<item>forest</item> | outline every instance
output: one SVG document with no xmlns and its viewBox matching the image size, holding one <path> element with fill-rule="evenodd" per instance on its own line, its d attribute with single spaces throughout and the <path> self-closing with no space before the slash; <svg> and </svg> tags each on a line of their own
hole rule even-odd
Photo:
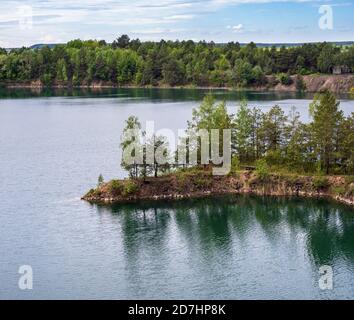
<svg viewBox="0 0 354 320">
<path fill-rule="evenodd" d="M 180 86 L 184 85 L 199 86 L 233 87 L 261 86 L 267 83 L 267 75 L 277 75 L 274 81 L 288 86 L 294 81 L 289 75 L 298 75 L 296 86 L 301 91 L 302 87 L 301 76 L 311 74 L 321 73 L 325 74 L 332 73 L 334 66 L 344 66 L 348 73 L 354 71 L 354 46 L 338 46 L 328 43 L 305 44 L 293 47 L 258 47 L 253 43 L 243 46 L 238 43 L 216 44 L 212 42 L 174 41 L 142 42 L 138 39 L 131 40 L 127 35 L 123 35 L 110 44 L 103 41 L 90 40 L 86 41 L 74 40 L 65 44 L 34 49 L 28 48 L 13 49 L 9 51 L 0 48 L 0 83 L 39 81 L 45 86 L 62 85 L 74 86 L 89 85 L 94 82 L 103 82 L 116 86 L 134 85 L 139 86 Z"/>
<path fill-rule="evenodd" d="M 250 108 L 244 100 L 233 116 L 229 114 L 225 102 L 217 102 L 211 95 L 207 95 L 199 107 L 193 110 L 192 120 L 188 122 L 187 137 L 191 137 L 199 130 L 204 129 L 210 131 L 214 129 L 222 130 L 231 128 L 232 134 L 231 144 L 232 156 L 232 171 L 238 170 L 241 165 L 253 165 L 262 176 L 267 174 L 272 170 L 276 172 L 290 172 L 300 174 L 309 174 L 320 175 L 337 174 L 354 175 L 354 113 L 346 117 L 340 109 L 339 103 L 333 94 L 327 91 L 316 95 L 309 107 L 311 118 L 309 123 L 300 122 L 300 114 L 293 107 L 288 115 L 279 106 L 275 105 L 266 113 L 257 108 Z M 145 177 L 149 175 L 157 176 L 169 171 L 175 167 L 180 168 L 179 164 L 173 165 L 154 162 L 147 162 L 144 156 L 144 163 L 137 165 L 128 165 L 122 161 L 123 168 L 127 170 L 131 178 Z M 141 130 L 142 126 L 137 117 L 131 116 L 126 122 L 126 126 L 123 132 L 121 146 L 123 150 L 138 141 L 126 135 L 129 129 L 136 129 Z M 158 148 L 165 150 L 166 158 L 175 158 L 173 154 L 168 155 L 170 147 L 166 138 L 162 136 L 151 137 L 141 146 L 142 150 L 147 150 L 149 145 L 156 150 Z M 187 142 L 186 147 L 190 149 L 195 148 L 200 149 L 200 139 L 196 146 Z M 222 140 L 220 144 L 220 154 L 222 154 Z"/>
</svg>

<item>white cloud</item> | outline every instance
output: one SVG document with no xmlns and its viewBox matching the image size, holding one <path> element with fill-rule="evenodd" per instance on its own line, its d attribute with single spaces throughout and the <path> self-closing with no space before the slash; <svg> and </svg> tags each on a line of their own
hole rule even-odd
<svg viewBox="0 0 354 320">
<path fill-rule="evenodd" d="M 16 9 L 23 5 L 23 1 L 0 0 L 0 39 L 2 46 L 16 46 L 29 45 L 39 42 L 63 42 L 68 41 L 75 37 L 83 37 L 87 34 L 94 34 L 96 38 L 101 37 L 109 41 L 122 33 L 132 33 L 133 28 L 149 26 L 152 33 L 157 33 L 158 25 L 167 25 L 163 30 L 178 30 L 178 23 L 193 19 L 200 10 L 195 1 L 183 0 L 163 0 L 156 3 L 150 0 L 138 0 L 134 1 L 120 0 L 87 0 L 83 1 L 61 0 L 29 0 L 25 3 L 32 7 L 33 15 L 33 28 L 25 33 L 18 29 L 20 18 Z M 47 31 L 44 36 L 42 30 Z"/>
<path fill-rule="evenodd" d="M 268 3 L 287 2 L 297 3 L 308 2 L 319 2 L 324 0 L 210 0 L 209 2 L 213 3 L 211 4 L 222 6 L 236 4 L 234 5 L 243 4 L 247 4 Z"/>
<path fill-rule="evenodd" d="M 230 26 L 232 25 L 227 26 L 227 29 L 233 30 L 231 31 L 235 33 L 239 33 L 243 32 L 243 25 L 241 24 L 237 24 L 239 25 Z"/>
<path fill-rule="evenodd" d="M 192 14 L 185 14 L 183 15 L 174 15 L 163 18 L 166 20 L 172 20 L 176 21 L 181 20 L 189 20 L 194 18 L 196 16 Z"/>
<path fill-rule="evenodd" d="M 143 0 L 34 0 L 20 1 L 0 0 L 0 42 L 9 46 L 22 46 L 44 41 L 43 37 L 50 35 L 50 42 L 65 42 L 75 38 L 82 38 L 89 34 L 96 38 L 101 38 L 111 41 L 118 35 L 123 33 L 132 34 L 137 30 L 143 31 L 135 34 L 154 35 L 164 37 L 162 33 L 180 38 L 195 38 L 202 39 L 208 37 L 208 30 L 202 27 L 200 32 L 194 27 L 187 28 L 187 23 L 196 21 L 204 15 L 217 12 L 226 7 L 252 3 L 268 3 L 277 2 L 288 3 L 309 2 L 313 3 L 326 0 L 163 0 L 157 1 Z M 33 28 L 25 32 L 19 30 L 18 17 L 16 8 L 24 3 L 33 7 Z M 249 21 L 246 32 L 242 24 L 230 26 L 230 32 L 238 33 L 240 37 L 249 33 L 253 25 Z M 225 22 L 215 26 L 216 32 L 222 32 Z"/>
<path fill-rule="evenodd" d="M 134 34 L 141 35 L 158 34 L 167 34 L 181 32 L 186 31 L 186 29 L 175 29 L 157 28 L 152 28 L 154 29 L 150 29 L 134 30 L 131 32 Z"/>
</svg>

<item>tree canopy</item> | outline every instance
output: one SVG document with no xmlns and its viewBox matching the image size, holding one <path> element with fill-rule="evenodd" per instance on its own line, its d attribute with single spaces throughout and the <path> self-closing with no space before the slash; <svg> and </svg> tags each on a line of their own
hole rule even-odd
<svg viewBox="0 0 354 320">
<path fill-rule="evenodd" d="M 122 35 L 110 45 L 104 41 L 90 40 L 86 41 L 74 40 L 62 45 L 57 45 L 52 48 L 46 47 L 36 49 L 26 48 L 16 49 L 9 52 L 0 48 L 0 81 L 26 81 L 41 80 L 44 84 L 49 86 L 58 82 L 70 85 L 88 85 L 95 81 L 104 81 L 117 85 L 165 85 L 176 86 L 181 85 L 214 86 L 218 87 L 227 86 L 244 86 L 264 84 L 266 75 L 280 74 L 277 80 L 285 84 L 289 84 L 289 75 L 295 74 L 304 75 L 314 73 L 330 73 L 335 65 L 345 65 L 349 70 L 354 71 L 354 46 L 342 47 L 327 43 L 308 44 L 292 47 L 270 48 L 258 47 L 253 43 L 243 46 L 238 43 L 216 44 L 212 42 L 176 41 L 142 42 L 138 39 L 131 40 L 127 35 Z"/>
<path fill-rule="evenodd" d="M 257 108 L 250 109 L 244 100 L 233 115 L 228 113 L 225 102 L 217 102 L 211 95 L 207 95 L 199 107 L 194 110 L 186 132 L 189 137 L 194 137 L 198 130 L 206 130 L 210 133 L 214 129 L 232 129 L 232 150 L 233 164 L 256 165 L 260 164 L 299 173 L 324 174 L 354 174 L 354 113 L 347 117 L 344 116 L 334 95 L 328 91 L 317 95 L 309 107 L 312 118 L 311 123 L 301 123 L 299 114 L 294 107 L 287 115 L 277 104 L 268 111 L 264 112 Z M 156 177 L 158 173 L 167 171 L 172 166 L 160 165 L 156 163 L 147 171 L 146 165 L 140 166 L 143 176 L 153 172 Z M 196 150 L 200 158 L 200 141 L 196 144 L 186 144 L 186 148 Z M 129 118 L 127 122 L 127 128 L 132 128 L 134 123 L 140 125 L 136 118 Z M 164 137 L 154 140 L 157 144 L 155 148 L 167 142 Z M 198 163 L 189 163 L 189 166 L 197 165 Z M 126 141 L 122 143 L 123 148 L 127 145 Z M 131 172 L 132 168 L 125 168 Z M 168 145 L 163 150 L 168 150 Z M 178 146 L 179 151 L 182 146 Z"/>
</svg>

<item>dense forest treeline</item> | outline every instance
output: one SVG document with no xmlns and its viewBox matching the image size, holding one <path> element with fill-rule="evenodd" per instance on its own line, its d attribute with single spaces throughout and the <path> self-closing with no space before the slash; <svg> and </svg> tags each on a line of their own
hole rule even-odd
<svg viewBox="0 0 354 320">
<path fill-rule="evenodd" d="M 193 110 L 193 118 L 188 122 L 187 137 L 196 136 L 199 130 L 206 130 L 210 133 L 212 129 L 219 129 L 222 137 L 222 129 L 232 129 L 232 170 L 237 170 L 240 165 L 255 165 L 260 175 L 266 175 L 271 169 L 276 171 L 283 170 L 302 174 L 307 173 L 320 175 L 325 174 L 354 174 L 354 113 L 346 117 L 340 109 L 339 104 L 333 94 L 328 91 L 317 95 L 309 107 L 311 118 L 310 123 L 301 123 L 299 114 L 294 107 L 288 115 L 277 105 L 273 107 L 266 113 L 257 108 L 249 108 L 246 102 L 242 102 L 235 115 L 230 115 L 227 111 L 225 102 L 217 103 L 211 95 L 206 96 L 199 108 Z M 145 177 L 149 175 L 157 176 L 161 173 L 169 172 L 176 165 L 179 169 L 181 164 L 174 162 L 158 163 L 155 159 L 155 163 L 142 163 L 138 165 L 133 165 L 122 162 L 122 166 L 127 170 L 132 178 Z M 169 149 L 167 138 L 160 136 L 150 138 L 140 147 L 143 151 L 160 148 L 164 149 L 166 159 L 174 159 L 174 155 L 169 155 Z M 126 132 L 130 129 L 141 129 L 141 125 L 138 119 L 132 116 L 127 121 L 122 137 L 121 147 L 130 149 L 131 143 L 137 143 L 137 140 L 127 137 Z M 201 143 L 189 140 L 185 145 L 188 150 L 197 150 L 200 155 Z M 220 140 L 220 153 L 222 154 L 223 146 Z"/>
<path fill-rule="evenodd" d="M 265 48 L 259 48 L 253 42 L 243 47 L 238 43 L 231 42 L 224 45 L 218 45 L 212 42 L 175 41 L 141 42 L 137 39 L 132 41 L 125 34 L 111 44 L 101 41 L 90 40 L 88 41 L 74 40 L 64 45 L 58 45 L 53 48 L 45 47 L 39 49 L 21 48 L 8 52 L 4 49 L 0 49 L 0 82 L 24 82 L 40 80 L 44 85 L 49 86 L 56 84 L 79 86 L 101 81 L 120 86 L 128 85 L 147 86 L 165 85 L 174 86 L 186 85 L 222 87 L 227 86 L 234 87 L 261 86 L 267 83 L 267 75 L 277 75 L 276 80 L 272 80 L 289 86 L 293 81 L 290 75 L 304 75 L 316 73 L 331 73 L 335 66 L 343 66 L 347 72 L 354 72 L 354 46 L 337 46 L 329 43 L 305 44 L 297 47 Z M 296 85 L 299 90 L 303 90 L 303 84 L 298 76 Z"/>
</svg>

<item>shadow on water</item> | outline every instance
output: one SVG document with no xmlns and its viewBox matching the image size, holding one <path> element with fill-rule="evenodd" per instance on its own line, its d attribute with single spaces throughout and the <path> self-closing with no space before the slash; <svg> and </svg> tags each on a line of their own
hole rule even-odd
<svg viewBox="0 0 354 320">
<path fill-rule="evenodd" d="M 221 250 L 227 253 L 232 250 L 233 238 L 237 238 L 241 245 L 251 241 L 266 241 L 276 251 L 287 235 L 290 239 L 293 247 L 299 245 L 297 241 L 301 235 L 305 240 L 302 250 L 316 266 L 328 264 L 332 265 L 336 259 L 342 259 L 354 267 L 354 213 L 352 208 L 326 199 L 317 199 L 278 197 L 269 197 L 247 196 L 241 195 L 171 202 L 147 202 L 136 204 L 129 204 L 106 206 L 97 206 L 98 211 L 102 213 L 109 213 L 118 218 L 121 225 L 123 238 L 126 251 L 131 258 L 139 252 L 139 248 L 149 246 L 162 251 L 166 246 L 171 228 L 178 230 L 179 237 L 186 241 L 189 249 L 198 248 L 207 253 L 207 258 L 212 257 L 216 251 Z"/>
<path fill-rule="evenodd" d="M 269 101 L 289 99 L 313 99 L 313 93 L 293 92 L 265 92 L 259 91 L 212 89 L 186 89 L 132 88 L 58 88 L 54 89 L 46 88 L 8 88 L 0 87 L 0 99 L 15 98 L 59 97 L 104 98 L 111 97 L 148 100 L 157 101 L 201 101 L 205 95 L 211 92 L 218 98 L 230 101 L 237 101 L 245 99 L 249 101 Z M 354 98 L 347 94 L 341 94 L 337 98 L 349 99 Z"/>
</svg>

